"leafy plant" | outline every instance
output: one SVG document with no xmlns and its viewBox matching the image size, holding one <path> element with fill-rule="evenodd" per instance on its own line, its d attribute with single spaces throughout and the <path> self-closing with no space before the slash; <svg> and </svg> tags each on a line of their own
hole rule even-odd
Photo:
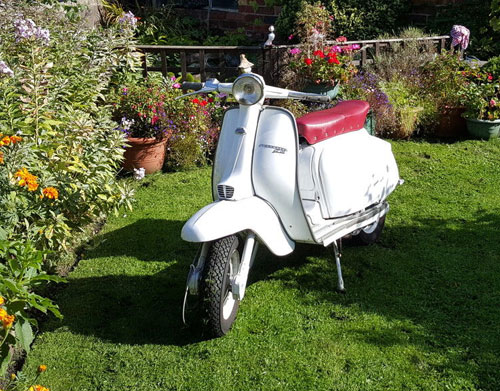
<svg viewBox="0 0 500 391">
<path fill-rule="evenodd" d="M 494 78 L 491 74 L 481 71 L 477 72 L 473 70 L 467 73 L 467 75 L 469 81 L 466 90 L 466 107 L 467 109 L 464 115 L 467 118 L 492 121 L 500 119 L 500 78 Z"/>
<path fill-rule="evenodd" d="M 20 1 L 1 4 L 6 17 L 0 20 L 0 57 L 5 64 L 0 77 L 0 132 L 5 137 L 21 137 L 22 141 L 1 146 L 2 160 L 0 164 L 0 220 L 10 240 L 31 240 L 36 248 L 64 251 L 71 245 L 74 236 L 83 226 L 129 202 L 131 192 L 115 179 L 115 173 L 122 158 L 124 138 L 111 119 L 110 107 L 106 102 L 108 90 L 128 74 L 124 70 L 134 68 L 139 56 L 133 50 L 134 17 L 124 14 L 117 24 L 107 29 L 89 29 L 76 19 L 70 19 L 64 9 L 53 3 L 50 8 L 36 3 Z"/>
<path fill-rule="evenodd" d="M 465 62 L 461 60 L 458 53 L 448 52 L 444 51 L 439 55 L 425 65 L 423 69 L 423 77 L 425 89 L 428 93 L 430 99 L 433 99 L 436 104 L 437 108 L 443 108 L 444 106 L 459 107 L 463 106 L 465 94 L 465 89 L 467 80 L 465 76 L 465 72 L 468 68 Z"/>
<path fill-rule="evenodd" d="M 493 78 L 498 79 L 496 78 L 500 78 L 500 56 L 495 56 L 497 57 L 492 57 L 486 64 L 481 67 L 481 69 L 483 72 L 491 74 Z"/>
<path fill-rule="evenodd" d="M 301 45 L 288 51 L 290 55 L 288 65 L 290 74 L 286 78 L 292 80 L 291 87 L 300 88 L 307 82 L 318 84 L 334 85 L 340 81 L 345 82 L 356 73 L 356 69 L 352 62 L 353 52 L 359 49 L 359 45 L 345 45 L 346 37 L 337 37 L 337 44 L 331 46 L 326 44 L 327 36 L 332 33 L 331 26 L 331 17 L 326 9 L 320 3 L 310 4 L 303 2 L 297 22 L 297 26 L 294 34 L 300 39 Z"/>
<path fill-rule="evenodd" d="M 58 308 L 50 299 L 41 296 L 33 291 L 49 282 L 63 282 L 62 278 L 48 274 L 42 270 L 44 256 L 44 252 L 36 250 L 31 243 L 5 240 L 7 235 L 0 233 L 0 316 L 2 324 L 0 338 L 0 375 L 5 375 L 12 353 L 11 346 L 15 346 L 29 352 L 34 336 L 33 329 L 37 324 L 36 320 L 30 315 L 34 309 L 45 313 L 50 312 L 59 318 L 63 318 Z"/>
<path fill-rule="evenodd" d="M 410 2 L 407 0 L 391 0 L 383 2 L 375 0 L 345 0 L 341 2 L 336 0 L 322 0 L 321 2 L 333 17 L 333 27 L 337 34 L 347 36 L 353 37 L 358 40 L 363 39 L 372 39 L 383 33 L 391 33 L 397 30 L 406 23 L 406 16 L 410 8 Z M 278 33 L 287 37 L 297 24 L 297 18 L 300 17 L 300 11 L 302 0 L 282 0 L 283 7 L 276 25 Z M 313 4 L 315 0 L 308 0 L 308 4 Z"/>
</svg>

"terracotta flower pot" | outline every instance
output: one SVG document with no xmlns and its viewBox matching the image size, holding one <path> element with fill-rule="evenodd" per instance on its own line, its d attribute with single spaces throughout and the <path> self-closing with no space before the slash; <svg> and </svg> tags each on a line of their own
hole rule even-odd
<svg viewBox="0 0 500 391">
<path fill-rule="evenodd" d="M 147 175 L 153 173 L 162 169 L 165 157 L 166 145 L 167 139 L 158 140 L 154 138 L 134 138 L 130 137 L 126 140 L 129 145 L 130 146 L 125 148 L 123 167 L 126 171 L 131 171 L 136 168 L 144 168 Z"/>
<path fill-rule="evenodd" d="M 458 137 L 466 135 L 466 124 L 465 120 L 462 116 L 466 108 L 462 107 L 456 107 L 444 106 L 441 110 L 439 116 L 439 122 L 435 132 L 436 136 L 441 137 Z"/>
</svg>

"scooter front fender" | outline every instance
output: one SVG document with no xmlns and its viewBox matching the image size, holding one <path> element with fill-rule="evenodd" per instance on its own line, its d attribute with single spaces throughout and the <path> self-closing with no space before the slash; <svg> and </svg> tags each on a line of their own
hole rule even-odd
<svg viewBox="0 0 500 391">
<path fill-rule="evenodd" d="M 219 239 L 223 237 L 247 230 L 253 231 L 272 253 L 278 256 L 283 256 L 289 254 L 294 250 L 295 244 L 288 236 L 273 208 L 263 200 L 255 196 L 235 201 L 222 200 L 213 202 L 200 210 L 187 221 L 182 230 L 182 239 L 191 242 L 207 242 Z"/>
</svg>

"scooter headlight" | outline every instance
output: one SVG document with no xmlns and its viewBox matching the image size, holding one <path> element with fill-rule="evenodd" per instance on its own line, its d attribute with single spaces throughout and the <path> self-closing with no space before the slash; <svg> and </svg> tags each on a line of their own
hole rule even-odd
<svg viewBox="0 0 500 391">
<path fill-rule="evenodd" d="M 233 95 L 238 102 L 243 105 L 252 105 L 260 101 L 264 94 L 264 85 L 261 79 L 254 75 L 250 74 L 246 74 L 237 78 L 233 85 L 232 91 Z"/>
</svg>

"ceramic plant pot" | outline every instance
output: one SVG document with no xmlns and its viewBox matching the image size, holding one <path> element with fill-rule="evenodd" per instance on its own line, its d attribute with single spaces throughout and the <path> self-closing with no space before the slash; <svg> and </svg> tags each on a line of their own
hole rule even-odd
<svg viewBox="0 0 500 391">
<path fill-rule="evenodd" d="M 167 139 L 158 140 L 154 138 L 135 138 L 129 137 L 126 142 L 130 145 L 125 149 L 123 167 L 126 171 L 132 171 L 133 169 L 144 168 L 147 175 L 153 173 L 162 169 L 165 158 L 166 145 Z"/>
<path fill-rule="evenodd" d="M 500 119 L 492 121 L 486 120 L 482 120 L 466 118 L 466 122 L 467 126 L 467 130 L 473 137 L 488 140 L 500 137 Z"/>
<path fill-rule="evenodd" d="M 333 86 L 329 84 L 322 84 L 308 83 L 304 89 L 304 92 L 315 93 L 323 95 L 327 95 L 331 98 L 329 99 L 333 99 L 338 95 L 340 88 L 340 83 L 338 83 L 334 86 Z"/>
</svg>

